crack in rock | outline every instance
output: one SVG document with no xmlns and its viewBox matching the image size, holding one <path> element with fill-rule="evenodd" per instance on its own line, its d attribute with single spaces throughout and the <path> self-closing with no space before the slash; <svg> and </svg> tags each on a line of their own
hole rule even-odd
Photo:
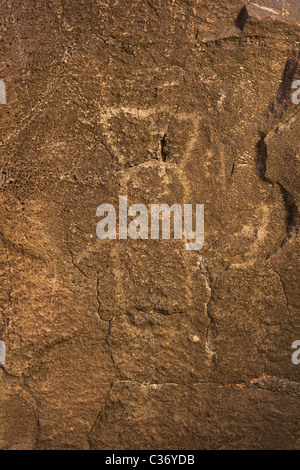
<svg viewBox="0 0 300 470">
<path fill-rule="evenodd" d="M 97 281 L 97 285 L 96 288 L 97 294 L 96 296 L 98 304 L 98 315 L 101 321 L 102 321 L 108 324 L 108 331 L 105 340 L 112 364 L 116 379 L 118 376 L 117 369 L 112 350 L 111 349 L 109 342 L 109 338 L 111 334 L 112 323 L 114 319 L 114 316 L 108 319 L 104 319 L 101 312 L 101 308 L 102 308 L 100 300 L 100 282 L 98 277 Z"/>
<path fill-rule="evenodd" d="M 199 269 L 201 273 L 204 278 L 208 295 L 208 300 L 205 304 L 205 312 L 207 316 L 209 321 L 206 332 L 206 348 L 211 360 L 215 365 L 216 361 L 216 352 L 213 345 L 214 339 L 217 335 L 217 331 L 216 324 L 210 309 L 211 307 L 212 295 L 214 286 L 214 282 L 212 280 L 208 267 L 206 259 L 201 258 L 199 264 Z"/>
</svg>

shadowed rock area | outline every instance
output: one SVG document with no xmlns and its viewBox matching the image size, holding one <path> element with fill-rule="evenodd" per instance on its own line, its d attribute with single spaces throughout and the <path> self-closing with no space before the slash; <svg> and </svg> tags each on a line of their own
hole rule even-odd
<svg viewBox="0 0 300 470">
<path fill-rule="evenodd" d="M 299 159 L 300 107 L 292 102 L 293 83 L 300 78 L 300 0 L 204 0 L 8 0 L 0 4 L 0 78 L 6 85 L 6 99 L 0 106 L 0 336 L 7 358 L 0 368 L 0 449 L 91 449 L 300 449 L 300 365 L 292 363 L 293 342 L 300 339 L 299 304 Z M 186 251 L 185 240 L 101 240 L 96 237 L 97 207 L 104 202 L 118 207 L 118 196 L 128 196 L 128 204 L 205 204 L 205 241 L 202 250 Z"/>
</svg>

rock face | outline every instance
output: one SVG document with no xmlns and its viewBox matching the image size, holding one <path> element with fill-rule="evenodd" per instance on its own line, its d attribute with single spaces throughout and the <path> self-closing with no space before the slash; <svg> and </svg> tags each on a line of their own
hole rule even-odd
<svg viewBox="0 0 300 470">
<path fill-rule="evenodd" d="M 6 345 L 6 364 L 0 367 L 0 449 L 299 449 L 300 365 L 292 363 L 292 343 L 300 338 L 299 305 L 299 159 L 300 107 L 292 103 L 293 82 L 300 79 L 300 0 L 223 0 L 35 0 L 8 0 L 0 5 L 1 80 L 6 84 L 6 104 L 1 104 L 0 227 L 1 270 L 0 339 Z M 186 251 L 184 240 L 98 240 L 96 209 L 102 202 L 117 206 L 119 195 L 126 195 L 130 204 L 205 204 L 205 244 L 200 251 Z"/>
</svg>

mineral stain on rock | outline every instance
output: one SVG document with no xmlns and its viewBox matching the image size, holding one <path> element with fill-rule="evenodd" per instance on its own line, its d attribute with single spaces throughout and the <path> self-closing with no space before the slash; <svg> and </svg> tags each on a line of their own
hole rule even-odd
<svg viewBox="0 0 300 470">
<path fill-rule="evenodd" d="M 299 106 L 293 100 L 293 84 L 300 79 L 299 57 L 300 10 L 298 0 L 226 0 L 222 2 L 191 0 L 35 0 L 16 0 L 0 4 L 0 76 L 6 86 L 7 101 L 0 86 L 0 200 L 0 281 L 0 364 L 6 347 L 6 359 L 0 367 L 0 449 L 133 449 L 299 449 L 299 366 L 292 361 L 293 345 L 300 338 L 299 301 Z M 185 251 L 185 240 L 99 240 L 96 236 L 96 207 L 104 203 L 116 206 L 120 195 L 127 195 L 128 204 L 205 204 L 205 242 L 201 251 Z"/>
</svg>

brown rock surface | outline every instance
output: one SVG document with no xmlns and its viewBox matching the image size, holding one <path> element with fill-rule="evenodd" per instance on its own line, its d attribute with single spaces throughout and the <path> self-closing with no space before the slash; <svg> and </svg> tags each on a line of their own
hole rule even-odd
<svg viewBox="0 0 300 470">
<path fill-rule="evenodd" d="M 0 4 L 0 77 L 7 87 L 7 104 L 1 105 L 0 224 L 0 339 L 6 343 L 6 365 L 0 366 L 0 449 L 300 449 L 299 414 L 300 366 L 292 363 L 292 343 L 300 338 L 299 305 L 299 108 L 292 103 L 292 83 L 300 78 L 300 9 L 298 0 L 225 0 L 221 3 L 211 0 L 9 0 Z M 96 236 L 96 208 L 102 203 L 118 204 L 118 195 L 127 195 L 129 203 L 205 204 L 205 244 L 201 251 L 186 251 L 184 240 L 99 240 Z"/>
</svg>

